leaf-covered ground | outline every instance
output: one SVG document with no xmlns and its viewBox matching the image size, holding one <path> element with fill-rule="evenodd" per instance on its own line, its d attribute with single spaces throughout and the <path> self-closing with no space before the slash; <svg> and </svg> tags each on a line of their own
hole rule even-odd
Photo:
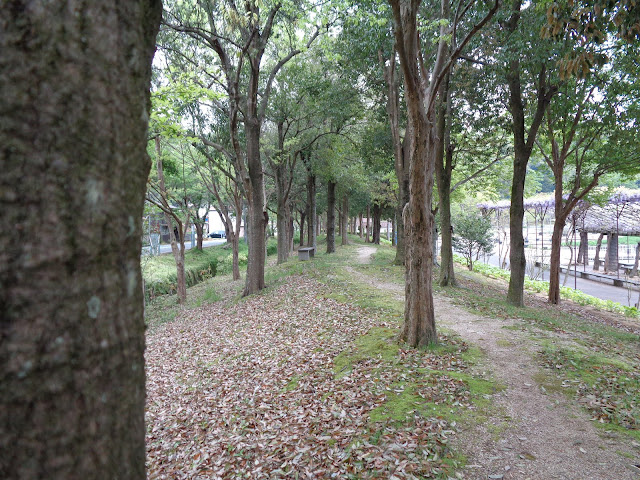
<svg viewBox="0 0 640 480">
<path fill-rule="evenodd" d="M 267 270 L 269 288 L 261 294 L 240 301 L 236 296 L 242 284 L 218 277 L 190 289 L 188 307 L 176 308 L 170 296 L 149 306 L 147 436 L 149 479 L 272 479 L 283 478 L 394 479 L 414 478 L 507 479 L 515 478 L 635 479 L 640 469 L 639 324 L 566 302 L 558 308 L 534 296 L 527 296 L 528 308 L 517 309 L 504 303 L 505 287 L 501 282 L 467 272 L 458 272 L 459 288 L 438 289 L 434 297 L 440 341 L 439 347 L 420 351 L 402 348 L 396 340 L 403 309 L 403 271 L 392 265 L 394 252 L 391 248 L 352 245 L 330 255 L 318 254 L 312 263 L 293 261 Z"/>
<path fill-rule="evenodd" d="M 224 306 L 221 302 L 183 312 L 177 319 L 152 330 L 147 341 L 148 396 L 147 419 L 148 478 L 252 478 L 368 478 L 373 479 L 446 477 L 455 461 L 447 443 L 455 428 L 439 414 L 438 404 L 470 409 L 468 387 L 455 373 L 466 368 L 461 357 L 467 345 L 451 340 L 449 347 L 438 352 L 401 350 L 392 342 L 397 321 L 371 316 L 362 309 L 327 298 L 326 288 L 308 277 L 294 276 L 267 293 Z M 355 340 L 369 332 L 375 346 L 380 352 L 357 353 L 368 346 Z"/>
</svg>

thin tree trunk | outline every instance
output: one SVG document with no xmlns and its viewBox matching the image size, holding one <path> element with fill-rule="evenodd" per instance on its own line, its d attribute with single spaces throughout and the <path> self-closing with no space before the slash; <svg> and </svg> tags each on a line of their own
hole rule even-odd
<svg viewBox="0 0 640 480">
<path fill-rule="evenodd" d="M 316 210 L 316 175 L 308 175 L 307 180 L 307 193 L 308 217 L 307 224 L 308 222 L 308 234 L 307 245 L 310 247 L 316 247 L 316 238 L 317 234 L 316 229 L 317 225 Z"/>
<path fill-rule="evenodd" d="M 145 392 L 143 294 L 140 261 L 144 194 L 150 163 L 146 151 L 151 61 L 162 10 L 160 1 L 99 2 L 89 0 L 72 4 L 56 2 L 4 2 L 0 12 L 0 93 L 2 100 L 0 115 L 0 218 L 6 227 L 0 233 L 1 376 L 0 385 L 0 477 L 8 479 L 145 479 Z"/>
<path fill-rule="evenodd" d="M 599 271 L 600 267 L 600 252 L 603 239 L 603 238 L 605 234 L 604 233 L 600 233 L 600 234 L 597 241 L 594 258 L 593 269 L 595 271 Z"/>
<path fill-rule="evenodd" d="M 288 180 L 286 177 L 286 163 L 282 162 L 273 164 L 276 187 L 276 195 L 277 207 L 276 211 L 277 233 L 277 263 L 281 264 L 287 261 L 289 256 L 289 248 L 290 242 L 288 236 L 288 230 L 290 209 L 288 199 Z"/>
<path fill-rule="evenodd" d="M 348 195 L 344 193 L 342 204 L 342 222 L 341 226 L 342 238 L 341 245 L 348 245 L 348 225 L 349 215 L 348 217 L 349 210 L 349 206 Z"/>
<path fill-rule="evenodd" d="M 391 239 L 392 245 L 397 247 L 397 217 L 394 215 L 392 222 L 392 235 Z M 396 257 L 397 259 L 397 254 Z"/>
<path fill-rule="evenodd" d="M 588 263 L 588 232 L 584 231 L 580 231 L 580 239 L 579 250 L 577 259 L 577 263 L 585 265 Z"/>
<path fill-rule="evenodd" d="M 196 248 L 200 251 L 204 250 L 203 249 L 204 226 L 204 223 L 200 222 L 196 222 L 195 224 L 196 232 L 196 237 L 197 239 Z"/>
<path fill-rule="evenodd" d="M 299 225 L 300 229 L 299 247 L 303 247 L 305 243 L 304 238 L 305 236 L 304 231 L 305 233 L 306 215 L 306 211 L 301 211 L 300 214 L 300 221 Z"/>
<path fill-rule="evenodd" d="M 236 204 L 235 231 L 231 231 L 232 259 L 232 270 L 233 280 L 236 281 L 240 279 L 239 260 L 239 250 L 240 232 L 242 220 L 241 214 L 242 210 L 242 199 L 237 196 L 235 200 Z"/>
<path fill-rule="evenodd" d="M 454 148 L 451 144 L 450 139 L 451 122 L 449 118 L 451 114 L 449 87 L 449 75 L 446 75 L 442 89 L 441 99 L 439 103 L 439 115 L 437 125 L 439 138 L 435 164 L 436 179 L 439 197 L 440 229 L 442 239 L 440 252 L 441 260 L 439 275 L 439 285 L 444 286 L 452 286 L 456 285 L 453 263 L 452 229 L 451 222 L 451 187 L 453 164 L 453 154 Z"/>
<path fill-rule="evenodd" d="M 364 213 L 360 212 L 359 217 L 359 238 L 362 239 L 363 237 L 363 214 Z"/>
<path fill-rule="evenodd" d="M 546 69 L 543 64 L 540 68 L 536 96 L 537 103 L 535 112 L 527 133 L 525 125 L 525 110 L 522 98 L 522 86 L 520 74 L 521 67 L 519 58 L 514 58 L 509 65 L 506 81 L 509 92 L 509 108 L 512 118 L 512 126 L 514 142 L 514 155 L 509 226 L 510 226 L 510 277 L 507 300 L 511 305 L 524 306 L 524 283 L 526 271 L 526 259 L 524 247 L 523 227 L 524 215 L 524 188 L 528 162 L 531 155 L 537 133 L 544 117 L 545 112 L 555 90 L 547 87 L 546 80 Z M 517 0 L 512 5 L 512 11 L 509 19 L 505 24 L 508 31 L 514 32 L 517 28 L 520 18 L 521 1 Z"/>
<path fill-rule="evenodd" d="M 607 241 L 607 247 L 605 263 L 604 267 L 606 272 L 612 271 L 617 272 L 619 268 L 618 255 L 618 233 L 609 233 Z"/>
<path fill-rule="evenodd" d="M 326 253 L 335 253 L 335 197 L 336 183 L 329 180 L 327 190 L 327 237 L 327 249 Z"/>
<path fill-rule="evenodd" d="M 381 219 L 381 206 L 377 203 L 373 205 L 373 228 L 372 243 L 379 245 L 380 243 Z"/>
<path fill-rule="evenodd" d="M 294 251 L 294 233 L 295 231 L 294 220 L 291 209 L 290 208 L 289 214 L 288 235 L 289 249 L 290 253 Z"/>
<path fill-rule="evenodd" d="M 566 223 L 566 216 L 555 217 L 551 244 L 549 288 L 548 302 L 552 304 L 560 304 L 560 260 L 563 231 Z"/>
<path fill-rule="evenodd" d="M 370 206 L 368 203 L 367 208 L 367 212 L 366 231 L 366 243 L 369 243 L 370 241 Z"/>
<path fill-rule="evenodd" d="M 186 288 L 184 250 L 184 230 L 189 222 L 189 214 L 183 227 L 183 223 L 177 214 L 173 212 L 169 200 L 164 178 L 162 154 L 160 139 L 160 135 L 155 135 L 155 147 L 158 182 L 158 191 L 160 198 L 157 205 L 162 208 L 169 229 L 171 249 L 176 265 L 176 290 L 178 302 L 182 306 L 186 301 Z M 177 226 L 173 227 L 174 221 Z"/>
<path fill-rule="evenodd" d="M 632 270 L 630 274 L 631 277 L 636 276 L 638 275 L 638 271 L 640 258 L 640 242 L 639 242 L 636 247 L 635 258 L 634 265 Z"/>
</svg>

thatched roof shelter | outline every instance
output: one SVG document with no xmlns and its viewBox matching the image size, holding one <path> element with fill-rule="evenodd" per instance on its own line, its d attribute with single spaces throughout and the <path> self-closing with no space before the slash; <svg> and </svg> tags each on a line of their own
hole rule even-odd
<svg viewBox="0 0 640 480">
<path fill-rule="evenodd" d="M 620 235 L 633 235 L 640 236 L 640 190 L 628 193 L 617 193 L 611 196 L 607 204 L 603 206 L 582 202 L 577 205 L 574 214 L 578 230 L 590 233 L 616 233 Z M 553 198 L 544 198 L 542 199 L 525 199 L 524 203 L 525 209 L 535 215 L 543 213 L 553 215 L 555 202 Z M 481 203 L 477 205 L 486 215 L 493 211 L 509 209 L 510 203 L 507 199 L 494 203 Z"/>
</svg>

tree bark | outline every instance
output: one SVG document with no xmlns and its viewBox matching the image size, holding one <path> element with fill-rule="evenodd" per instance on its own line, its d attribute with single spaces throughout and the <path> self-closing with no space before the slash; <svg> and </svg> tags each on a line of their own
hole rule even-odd
<svg viewBox="0 0 640 480">
<path fill-rule="evenodd" d="M 290 208 L 288 198 L 288 180 L 286 177 L 286 164 L 284 162 L 272 165 L 274 173 L 276 186 L 277 207 L 276 211 L 277 233 L 277 263 L 280 264 L 286 262 L 289 256 L 289 248 L 290 242 L 288 236 L 288 231 Z"/>
<path fill-rule="evenodd" d="M 327 190 L 328 190 L 327 197 L 327 201 L 328 205 L 327 210 L 327 253 L 335 253 L 335 195 L 336 183 L 329 180 Z"/>
<path fill-rule="evenodd" d="M 364 213 L 360 212 L 359 217 L 359 238 L 362 239 L 363 237 L 363 214 Z"/>
<path fill-rule="evenodd" d="M 638 276 L 638 270 L 640 258 L 640 242 L 639 242 L 636 247 L 634 265 L 632 270 L 630 274 L 630 276 Z"/>
<path fill-rule="evenodd" d="M 588 232 L 584 231 L 580 231 L 580 237 L 579 250 L 577 259 L 577 263 L 585 265 L 588 263 Z"/>
<path fill-rule="evenodd" d="M 409 202 L 404 209 L 403 221 L 405 228 L 406 249 L 405 302 L 405 319 L 401 338 L 412 347 L 429 345 L 437 342 L 432 291 L 432 244 L 431 227 L 432 223 L 431 208 L 433 181 L 435 138 L 433 124 L 434 120 L 432 110 L 425 109 L 430 105 L 430 95 L 425 95 L 421 73 L 423 69 L 419 63 L 417 23 L 417 12 L 420 2 L 409 4 L 392 0 L 395 30 L 396 43 L 404 75 L 405 95 L 410 126 L 413 136 L 410 152 L 409 181 Z M 433 68 L 433 76 L 438 76 L 444 60 L 443 51 L 446 46 L 445 40 L 440 41 L 436 62 Z M 446 0 L 442 1 L 442 9 L 446 8 Z"/>
<path fill-rule="evenodd" d="M 301 247 L 303 247 L 305 243 L 304 238 L 305 236 L 304 231 L 305 233 L 305 228 L 306 210 L 304 211 L 300 211 L 300 217 L 299 228 L 300 226 L 299 245 Z"/>
<path fill-rule="evenodd" d="M 145 479 L 145 397 L 143 297 L 140 261 L 144 192 L 150 164 L 146 151 L 151 63 L 161 12 L 160 1 L 133 1 L 125 2 L 84 1 L 62 7 L 59 2 L 5 2 L 0 10 L 0 94 L 3 102 L 0 111 L 0 218 L 6 227 L 0 234 L 0 303 L 2 311 L 0 326 L 0 406 L 0 477 L 16 479 L 87 479 L 102 478 Z"/>
<path fill-rule="evenodd" d="M 555 218 L 553 229 L 551 250 L 550 259 L 550 269 L 549 286 L 548 301 L 552 304 L 560 304 L 560 260 L 562 240 L 563 231 L 566 224 L 566 216 L 562 215 Z M 559 209 L 556 207 L 556 214 Z"/>
<path fill-rule="evenodd" d="M 603 238 L 605 234 L 604 233 L 600 233 L 600 234 L 597 241 L 594 258 L 593 270 L 595 271 L 599 271 L 600 265 L 600 252 Z"/>
<path fill-rule="evenodd" d="M 439 276 L 439 285 L 444 286 L 452 286 L 456 285 L 453 263 L 452 229 L 451 220 L 451 187 L 453 164 L 453 154 L 454 148 L 450 141 L 450 133 L 451 123 L 448 119 L 451 113 L 449 87 L 449 74 L 443 82 L 441 99 L 439 103 L 439 113 L 437 126 L 439 139 L 435 167 L 437 185 L 439 197 L 440 225 L 442 239 L 441 248 L 441 260 Z"/>
<path fill-rule="evenodd" d="M 394 214 L 394 216 L 392 220 L 392 235 L 391 239 L 392 245 L 393 246 L 397 247 L 397 218 Z M 397 259 L 397 255 L 396 253 L 396 257 Z"/>
<path fill-rule="evenodd" d="M 264 182 L 262 164 L 260 156 L 260 134 L 261 122 L 251 114 L 245 121 L 247 165 L 248 181 L 245 181 L 246 187 L 246 192 L 248 207 L 249 245 L 246 280 L 243 296 L 251 295 L 263 289 L 265 285 L 264 276 L 266 253 L 266 228 L 269 220 L 266 208 Z M 257 85 L 255 86 L 256 93 L 250 95 L 257 97 Z M 253 101 L 258 102 L 254 97 Z"/>
<path fill-rule="evenodd" d="M 316 176 L 310 173 L 307 177 L 307 190 L 308 220 L 308 232 L 307 245 L 310 247 L 316 247 L 316 240 L 317 234 L 316 230 L 317 226 L 317 221 L 316 214 L 317 216 L 316 195 Z"/>
<path fill-rule="evenodd" d="M 379 204 L 374 203 L 373 208 L 373 228 L 372 243 L 379 245 L 380 244 L 381 224 L 381 208 Z"/>
<path fill-rule="evenodd" d="M 176 264 L 176 291 L 178 302 L 182 306 L 186 301 L 187 293 L 186 289 L 185 266 L 185 250 L 184 237 L 185 231 L 189 223 L 189 217 L 188 213 L 184 224 L 179 215 L 174 212 L 170 204 L 164 178 L 162 154 L 160 139 L 160 135 L 156 135 L 155 140 L 156 160 L 158 180 L 158 191 L 161 197 L 158 201 L 157 205 L 163 209 L 165 219 L 169 229 L 169 235 L 171 248 L 173 257 Z M 174 228 L 174 221 L 176 225 Z"/>
<path fill-rule="evenodd" d="M 348 214 L 349 210 L 349 202 L 348 196 L 346 193 L 343 195 L 342 204 L 341 229 L 342 238 L 341 243 L 343 246 L 348 244 L 348 222 L 349 218 Z"/>
<path fill-rule="evenodd" d="M 527 133 L 525 125 L 525 111 L 522 96 L 521 67 L 519 58 L 515 58 L 509 64 L 506 81 L 509 92 L 509 109 L 512 116 L 512 124 L 514 143 L 514 158 L 511 194 L 510 217 L 509 225 L 510 229 L 510 278 L 507 299 L 508 303 L 517 306 L 524 306 L 524 282 L 526 271 L 526 260 L 524 246 L 523 228 L 524 212 L 524 190 L 527 166 L 531 155 L 535 140 L 546 110 L 555 90 L 547 87 L 546 70 L 545 65 L 540 66 L 536 95 L 536 109 Z M 520 20 L 521 1 L 516 0 L 513 4 L 511 16 L 506 24 L 508 30 L 514 33 Z"/>
<path fill-rule="evenodd" d="M 202 252 L 203 248 L 204 226 L 204 223 L 198 222 L 195 223 L 196 233 L 196 249 Z"/>
<path fill-rule="evenodd" d="M 606 272 L 612 271 L 617 272 L 619 268 L 618 257 L 618 233 L 609 233 L 607 236 L 607 248 L 604 268 Z"/>
<path fill-rule="evenodd" d="M 366 238 L 365 242 L 368 243 L 370 242 L 370 214 L 371 216 L 370 210 L 370 206 L 368 203 L 367 208 L 366 216 L 367 214 L 366 229 Z"/>
</svg>

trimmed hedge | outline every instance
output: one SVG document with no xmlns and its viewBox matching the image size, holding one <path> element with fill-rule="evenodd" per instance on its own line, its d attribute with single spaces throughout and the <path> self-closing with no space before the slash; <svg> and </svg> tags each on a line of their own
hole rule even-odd
<svg viewBox="0 0 640 480">
<path fill-rule="evenodd" d="M 185 251 L 185 276 L 187 288 L 193 286 L 207 279 L 220 275 L 232 273 L 233 254 L 231 249 L 225 244 L 206 248 L 202 252 L 192 249 Z M 160 295 L 175 294 L 177 289 L 177 276 L 174 258 L 170 253 L 154 257 L 142 257 L 142 271 L 145 284 L 145 299 L 150 300 Z M 246 266 L 247 262 L 248 249 L 246 243 L 241 241 L 239 247 L 239 263 L 240 267 Z M 267 243 L 267 255 L 277 254 L 277 244 L 275 240 L 270 238 Z"/>
</svg>

